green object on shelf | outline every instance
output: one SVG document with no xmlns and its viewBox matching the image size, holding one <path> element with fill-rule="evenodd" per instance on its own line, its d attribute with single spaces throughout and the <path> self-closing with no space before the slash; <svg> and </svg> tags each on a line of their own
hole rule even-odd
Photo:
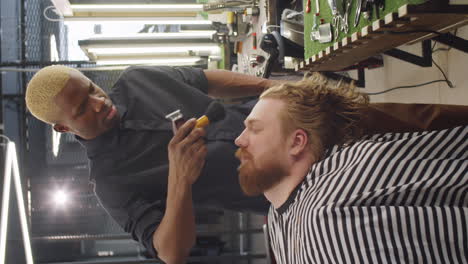
<svg viewBox="0 0 468 264">
<path fill-rule="evenodd" d="M 208 13 L 204 11 L 200 11 L 202 12 L 198 12 L 199 15 L 205 19 L 208 19 Z M 196 3 L 199 4 L 204 4 L 208 3 L 209 0 L 196 0 Z"/>
<path fill-rule="evenodd" d="M 311 0 L 311 13 L 304 13 L 304 36 L 305 58 L 309 58 L 330 46 L 333 46 L 334 42 L 326 43 L 320 43 L 317 41 L 312 41 L 310 36 L 314 22 L 316 10 L 315 0 Z M 340 32 L 337 39 L 340 40 L 344 37 L 352 34 L 362 29 L 362 27 L 373 24 L 370 22 L 361 15 L 359 23 L 357 27 L 354 27 L 354 22 L 356 10 L 356 0 L 352 0 L 352 4 L 350 14 L 348 18 L 349 24 L 349 31 L 346 35 L 344 32 Z M 406 4 L 417 5 L 427 2 L 429 0 L 385 0 L 385 8 L 379 11 L 381 18 L 390 13 L 394 12 L 398 12 L 398 8 Z M 324 23 L 332 23 L 332 12 L 327 0 L 319 0 L 320 15 L 319 18 L 324 20 Z M 374 11 L 373 17 L 373 21 L 376 20 Z M 307 1 L 303 1 L 305 5 L 307 4 Z M 333 27 L 331 31 L 335 31 Z M 306 6 L 303 7 L 306 11 Z"/>
<path fill-rule="evenodd" d="M 204 11 L 200 11 L 202 12 L 198 12 L 199 15 L 205 19 L 208 20 L 208 13 Z"/>
<path fill-rule="evenodd" d="M 227 55 L 224 45 L 226 44 L 221 44 L 219 45 L 221 52 L 221 57 L 222 59 L 217 63 L 218 69 L 224 69 L 228 70 L 230 69 L 226 69 L 226 56 L 230 56 L 229 53 Z"/>
</svg>

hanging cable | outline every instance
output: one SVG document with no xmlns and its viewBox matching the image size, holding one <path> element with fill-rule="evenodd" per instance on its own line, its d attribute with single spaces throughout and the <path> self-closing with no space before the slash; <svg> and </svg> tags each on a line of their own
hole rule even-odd
<svg viewBox="0 0 468 264">
<path fill-rule="evenodd" d="M 403 89 L 414 88 L 423 86 L 428 85 L 433 83 L 442 82 L 446 82 L 446 80 L 442 80 L 442 79 L 440 80 L 436 80 L 424 83 L 414 85 L 406 86 L 400 86 L 388 89 L 383 91 L 372 93 L 365 93 L 363 94 L 370 95 L 377 95 L 382 94 L 395 90 L 399 89 Z"/>
<path fill-rule="evenodd" d="M 383 91 L 372 93 L 366 93 L 364 94 L 371 95 L 377 95 L 386 93 L 399 89 L 404 89 L 415 88 L 427 85 L 434 83 L 442 82 L 446 82 L 447 84 L 450 88 L 454 88 L 455 87 L 451 81 L 448 78 L 446 74 L 438 64 L 432 58 L 432 62 L 438 69 L 442 74 L 444 78 L 443 80 L 435 80 L 428 82 L 423 83 L 414 85 L 402 86 L 400 86 L 388 89 Z M 434 50 L 435 46 L 436 46 L 436 42 L 434 42 L 431 49 L 432 53 L 433 53 L 440 50 L 450 50 L 450 48 L 446 49 L 439 48 Z M 425 31 L 407 31 L 403 32 L 396 33 L 399 34 L 403 34 L 421 32 L 427 32 Z M 442 33 L 437 32 L 427 31 L 428 33 L 432 33 L 441 35 Z M 455 30 L 454 35 L 458 34 L 457 33 L 457 30 Z M 388 32 L 392 33 L 396 32 L 390 31 Z"/>
<path fill-rule="evenodd" d="M 63 20 L 63 16 L 62 18 L 55 8 L 55 6 L 51 5 L 53 6 L 50 6 L 46 7 L 43 11 L 43 16 L 44 16 L 46 20 L 53 22 L 59 22 Z M 54 10 L 53 10 L 55 14 L 59 16 L 61 18 L 57 19 L 51 18 L 47 16 L 47 10 L 54 8 Z"/>
<path fill-rule="evenodd" d="M 433 53 L 440 51 L 450 51 L 452 48 L 452 46 L 450 46 L 447 48 L 439 48 L 435 49 L 435 47 L 437 43 L 435 40 L 434 43 L 431 50 L 432 50 L 432 54 Z M 457 34 L 458 28 L 456 28 L 453 34 L 456 38 Z"/>
<path fill-rule="evenodd" d="M 454 88 L 454 86 L 450 80 L 449 81 L 445 73 L 439 65 L 432 59 L 432 61 L 434 64 L 439 70 L 442 74 L 445 79 L 445 80 L 447 84 L 450 88 Z"/>
<path fill-rule="evenodd" d="M 7 143 L 11 141 L 8 137 L 2 134 L 0 134 L 0 137 L 6 141 Z"/>
</svg>

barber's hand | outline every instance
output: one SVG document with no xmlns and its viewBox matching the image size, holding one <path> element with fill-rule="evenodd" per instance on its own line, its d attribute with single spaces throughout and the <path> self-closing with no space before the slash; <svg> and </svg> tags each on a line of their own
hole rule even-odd
<svg viewBox="0 0 468 264">
<path fill-rule="evenodd" d="M 193 118 L 186 122 L 178 129 L 168 146 L 169 164 L 169 180 L 174 183 L 183 184 L 193 184 L 198 178 L 204 165 L 207 149 L 203 138 L 205 134 L 204 128 L 195 128 L 196 120 Z"/>
</svg>

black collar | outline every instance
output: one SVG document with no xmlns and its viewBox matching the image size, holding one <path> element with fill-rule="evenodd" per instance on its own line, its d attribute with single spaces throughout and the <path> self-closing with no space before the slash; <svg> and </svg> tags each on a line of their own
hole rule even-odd
<svg viewBox="0 0 468 264">
<path fill-rule="evenodd" d="M 276 210 L 279 214 L 283 214 L 289 207 L 294 201 L 301 186 L 302 186 L 303 182 L 300 182 L 291 193 L 286 201 L 278 208 Z"/>
<path fill-rule="evenodd" d="M 312 166 L 304 178 L 294 189 L 291 193 L 286 201 L 279 207 L 275 210 L 280 214 L 283 214 L 295 200 L 301 188 L 305 183 L 312 172 Z"/>
</svg>

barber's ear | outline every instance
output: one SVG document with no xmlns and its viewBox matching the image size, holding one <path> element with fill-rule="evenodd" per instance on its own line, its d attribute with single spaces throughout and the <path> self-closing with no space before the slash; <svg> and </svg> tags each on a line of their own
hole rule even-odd
<svg viewBox="0 0 468 264">
<path fill-rule="evenodd" d="M 290 147 L 290 154 L 296 156 L 300 154 L 307 148 L 308 140 L 308 136 L 306 132 L 302 129 L 296 129 L 291 135 L 292 139 Z"/>
<path fill-rule="evenodd" d="M 53 124 L 53 129 L 57 132 L 63 133 L 68 132 L 71 130 L 66 126 L 59 124 L 55 124 L 54 126 Z"/>
</svg>

